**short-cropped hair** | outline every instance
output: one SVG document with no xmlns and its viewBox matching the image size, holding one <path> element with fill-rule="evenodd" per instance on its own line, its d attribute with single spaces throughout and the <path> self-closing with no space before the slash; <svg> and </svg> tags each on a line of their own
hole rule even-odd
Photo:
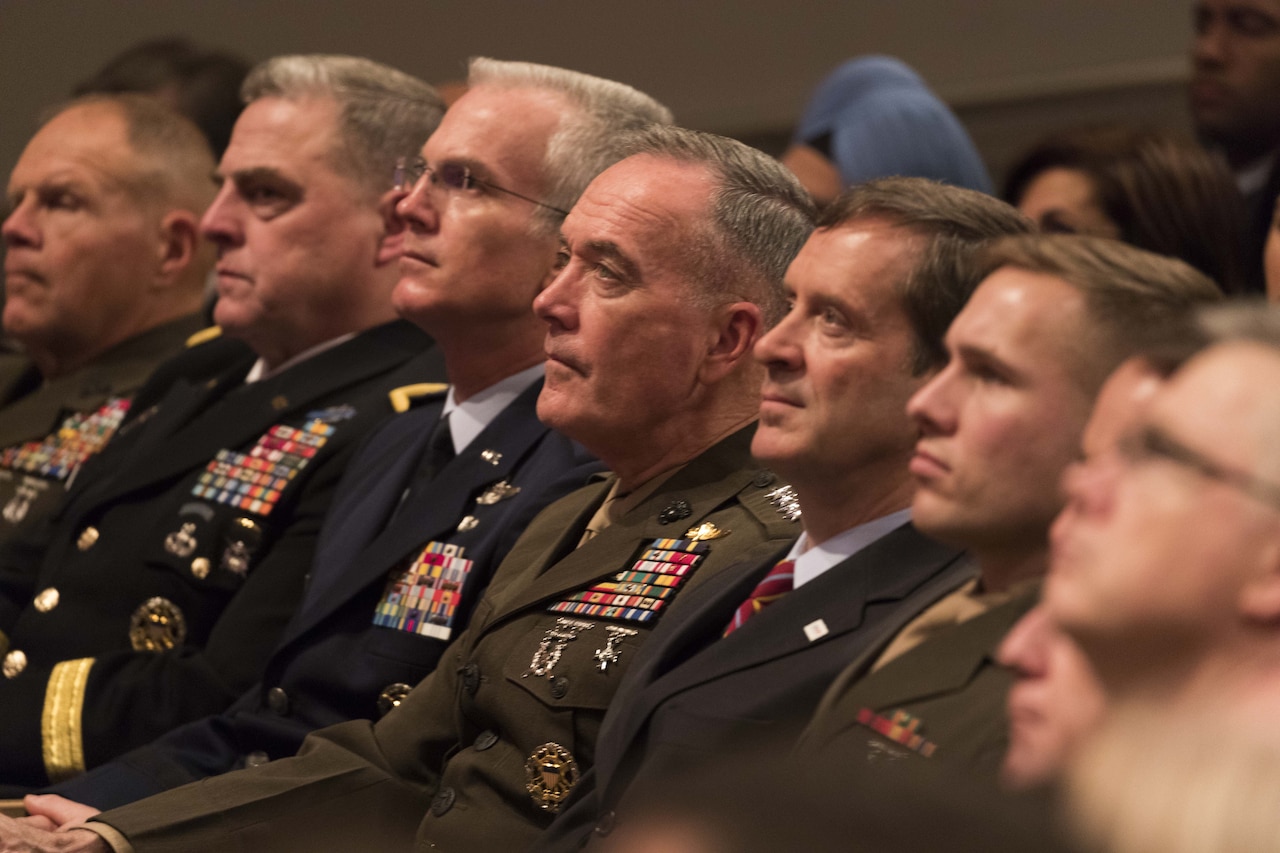
<svg viewBox="0 0 1280 853">
<path fill-rule="evenodd" d="M 335 165 L 374 193 L 389 188 L 397 158 L 415 156 L 442 118 L 445 104 L 433 87 L 401 71 L 364 58 L 336 55 L 291 55 L 272 58 L 255 67 L 246 78 L 240 93 L 246 104 L 265 97 L 299 100 L 311 97 L 332 98 L 340 108 L 338 149 L 335 153 Z"/>
<path fill-rule="evenodd" d="M 707 214 L 707 228 L 701 235 L 678 235 L 693 241 L 689 258 L 699 288 L 695 295 L 706 304 L 721 304 L 727 300 L 745 299 L 759 305 L 767 323 L 777 322 L 785 308 L 783 281 L 785 272 L 813 229 L 814 208 L 809 195 L 790 172 L 773 158 L 738 141 L 708 133 L 666 126 L 652 128 L 633 136 L 628 154 L 644 155 L 705 167 L 716 185 Z"/>
<path fill-rule="evenodd" d="M 924 178 L 892 177 L 870 181 L 850 188 L 819 214 L 817 228 L 837 228 L 870 219 L 882 220 L 921 239 L 918 255 L 904 279 L 896 283 L 897 294 L 916 336 L 916 354 L 913 368 L 917 375 L 942 366 L 948 360 L 944 339 L 947 330 L 983 277 L 975 260 L 977 250 L 1000 237 L 1032 233 L 1034 225 L 1014 208 L 986 194 Z"/>
<path fill-rule="evenodd" d="M 1008 267 L 1056 277 L 1078 290 L 1085 299 L 1089 337 L 1077 351 L 1083 363 L 1077 365 L 1083 378 L 1097 388 L 1112 370 L 1130 356 L 1149 350 L 1155 342 L 1192 334 L 1195 308 L 1221 300 L 1221 292 L 1213 281 L 1187 263 L 1110 239 L 1077 235 L 1036 235 L 999 240 L 983 251 L 981 260 L 986 274 Z"/>
<path fill-rule="evenodd" d="M 123 120 L 128 143 L 136 155 L 136 170 L 131 174 L 113 176 L 122 182 L 141 199 L 165 209 L 179 207 L 201 215 L 215 195 L 216 189 L 212 176 L 215 164 L 207 139 L 194 123 L 151 95 L 123 93 L 84 95 L 62 104 L 46 115 L 43 124 L 70 110 L 99 107 L 111 110 Z"/>
<path fill-rule="evenodd" d="M 670 124 L 673 119 L 670 110 L 648 95 L 622 83 L 561 68 L 524 62 L 501 61 L 484 57 L 476 57 L 470 60 L 468 83 L 470 87 L 485 86 L 499 88 L 544 90 L 558 94 L 570 104 L 549 140 L 544 158 L 545 182 L 543 201 L 552 207 L 567 211 L 574 205 L 592 179 L 625 155 L 623 147 L 628 134 L 654 124 Z M 539 206 L 536 213 L 546 230 L 557 230 L 563 217 L 554 210 Z"/>
</svg>

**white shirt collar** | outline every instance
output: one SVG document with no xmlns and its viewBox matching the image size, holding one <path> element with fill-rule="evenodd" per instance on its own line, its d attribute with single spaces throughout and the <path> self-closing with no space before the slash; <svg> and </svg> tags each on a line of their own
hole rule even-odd
<svg viewBox="0 0 1280 853">
<path fill-rule="evenodd" d="M 278 374 L 323 352 L 346 342 L 355 337 L 357 333 L 349 333 L 321 343 L 296 355 L 279 366 L 269 371 L 265 362 L 261 357 L 256 361 L 246 376 L 244 381 L 246 385 L 266 379 Z"/>
<path fill-rule="evenodd" d="M 517 397 L 544 375 L 545 363 L 539 363 L 492 385 L 461 403 L 455 402 L 454 387 L 450 386 L 442 414 L 449 417 L 449 430 L 452 436 L 455 452 L 459 454 Z"/>
<path fill-rule="evenodd" d="M 835 565 L 853 555 L 911 519 L 911 509 L 907 508 L 844 531 L 818 545 L 810 546 L 807 533 L 802 533 L 787 556 L 795 561 L 793 587 L 797 588 L 816 578 Z"/>
</svg>

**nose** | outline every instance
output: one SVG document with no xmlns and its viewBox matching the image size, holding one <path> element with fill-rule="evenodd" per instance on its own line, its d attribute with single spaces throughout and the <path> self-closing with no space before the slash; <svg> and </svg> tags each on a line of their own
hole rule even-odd
<svg viewBox="0 0 1280 853">
<path fill-rule="evenodd" d="M 433 232 L 439 228 L 439 213 L 432 202 L 431 183 L 428 175 L 424 174 L 418 180 L 395 205 L 395 211 L 408 229 L 416 233 Z"/>
<path fill-rule="evenodd" d="M 202 235 L 221 249 L 242 244 L 244 237 L 241 216 L 238 210 L 240 206 L 231 181 L 224 183 L 201 219 L 200 228 Z"/>
<path fill-rule="evenodd" d="M 1066 498 L 1069 509 L 1084 515 L 1095 515 L 1106 512 L 1111 505 L 1111 488 L 1116 466 L 1114 459 L 1100 456 L 1086 461 L 1072 463 L 1065 470 L 1062 476 L 1062 490 Z"/>
<path fill-rule="evenodd" d="M 1197 66 L 1208 67 L 1216 67 L 1224 64 L 1227 53 L 1227 37 L 1223 26 L 1214 21 L 1198 22 L 1192 44 L 1191 54 L 1193 61 Z"/>
<path fill-rule="evenodd" d="M 758 362 L 772 370 L 800 370 L 803 366 L 803 350 L 798 339 L 800 322 L 797 315 L 799 308 L 793 309 L 775 326 L 757 341 L 753 350 L 753 356 Z"/>
<path fill-rule="evenodd" d="M 954 400 L 956 385 L 958 381 L 955 359 L 912 396 L 907 403 L 907 414 L 916 424 L 923 435 L 946 435 L 954 432 L 957 425 L 957 407 Z"/>
<path fill-rule="evenodd" d="M 5 219 L 0 229 L 5 244 L 7 248 L 26 247 L 38 247 L 40 243 L 40 233 L 33 218 L 31 210 L 32 203 L 24 198 L 10 213 Z"/>
<path fill-rule="evenodd" d="M 579 319 L 578 306 L 580 299 L 576 285 L 580 275 L 574 263 L 571 261 L 564 266 L 538 294 L 533 301 L 534 314 L 547 323 L 552 334 L 577 328 Z"/>
</svg>

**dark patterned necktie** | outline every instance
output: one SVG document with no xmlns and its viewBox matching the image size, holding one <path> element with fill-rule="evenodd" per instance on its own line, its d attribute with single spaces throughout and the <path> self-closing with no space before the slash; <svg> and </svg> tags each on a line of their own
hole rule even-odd
<svg viewBox="0 0 1280 853">
<path fill-rule="evenodd" d="M 726 637 L 741 626 L 747 619 L 756 614 L 766 606 L 793 589 L 795 560 L 783 560 L 775 565 L 753 590 L 746 600 L 737 608 L 729 624 L 721 636 Z"/>
</svg>

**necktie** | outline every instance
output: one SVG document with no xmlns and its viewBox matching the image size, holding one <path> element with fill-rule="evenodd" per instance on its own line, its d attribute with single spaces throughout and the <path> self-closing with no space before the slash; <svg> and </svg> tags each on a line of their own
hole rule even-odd
<svg viewBox="0 0 1280 853">
<path fill-rule="evenodd" d="M 449 423 L 449 416 L 440 417 L 429 438 L 419 471 L 422 479 L 430 481 L 456 455 Z"/>
<path fill-rule="evenodd" d="M 746 620 L 783 595 L 793 589 L 794 560 L 783 560 L 775 565 L 753 590 L 746 600 L 737 608 L 729 624 L 721 636 L 726 637 L 741 626 Z"/>
</svg>

